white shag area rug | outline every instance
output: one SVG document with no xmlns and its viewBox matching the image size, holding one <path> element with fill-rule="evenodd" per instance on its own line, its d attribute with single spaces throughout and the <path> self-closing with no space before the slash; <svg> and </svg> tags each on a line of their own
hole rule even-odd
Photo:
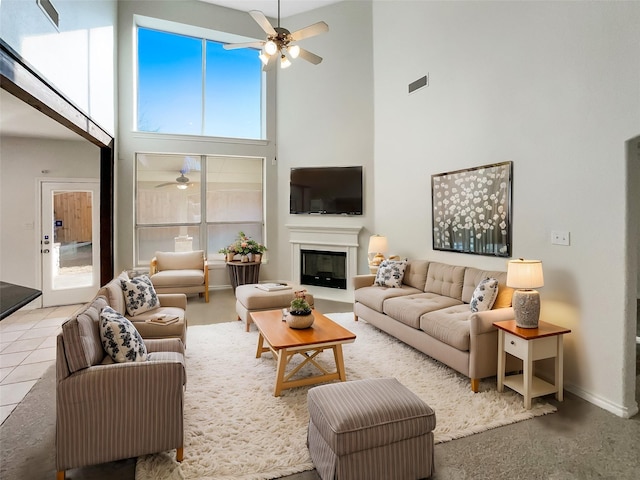
<svg viewBox="0 0 640 480">
<path fill-rule="evenodd" d="M 184 461 L 180 464 L 175 461 L 175 451 L 139 457 L 136 468 L 136 480 L 217 479 L 271 479 L 313 469 L 306 443 L 308 418 L 307 395 L 308 387 L 285 390 L 280 397 L 273 397 L 276 364 L 271 354 L 266 352 L 259 360 L 255 358 L 258 335 L 255 329 L 247 334 L 241 321 L 188 328 L 187 371 L 184 418 L 185 426 Z M 474 394 L 470 388 L 470 380 L 442 364 L 433 360 L 363 321 L 354 322 L 352 312 L 326 315 L 358 335 L 355 342 L 343 346 L 347 380 L 393 376 L 423 399 L 436 413 L 435 442 L 440 443 L 556 411 L 554 406 L 534 398 L 532 410 L 524 410 L 522 397 L 508 389 L 502 394 L 497 392 L 495 378 L 480 382 L 480 391 Z M 333 364 L 332 351 L 325 351 L 319 357 L 329 365 Z"/>
</svg>

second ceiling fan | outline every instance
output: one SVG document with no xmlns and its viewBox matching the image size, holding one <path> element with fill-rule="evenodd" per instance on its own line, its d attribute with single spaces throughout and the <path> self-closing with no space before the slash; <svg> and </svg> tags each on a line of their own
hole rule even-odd
<svg viewBox="0 0 640 480">
<path fill-rule="evenodd" d="M 280 26 L 280 0 L 278 0 L 278 27 L 273 27 L 262 11 L 253 10 L 248 13 L 257 22 L 267 35 L 267 40 L 261 41 L 232 44 L 226 44 L 222 47 L 227 50 L 241 48 L 261 48 L 259 57 L 263 64 L 263 71 L 269 71 L 280 60 L 281 68 L 286 68 L 291 65 L 291 60 L 299 57 L 316 65 L 323 61 L 321 57 L 298 46 L 296 42 L 328 31 L 329 27 L 325 22 L 321 21 L 298 30 L 292 33 L 288 30 Z"/>
</svg>

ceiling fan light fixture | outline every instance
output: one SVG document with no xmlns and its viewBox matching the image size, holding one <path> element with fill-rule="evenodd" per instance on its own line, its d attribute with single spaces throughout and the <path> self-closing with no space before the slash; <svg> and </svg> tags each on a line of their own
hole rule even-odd
<svg viewBox="0 0 640 480">
<path fill-rule="evenodd" d="M 296 59 L 299 55 L 300 51 L 300 47 L 297 45 L 291 45 L 290 47 L 289 45 L 288 51 L 290 55 L 293 59 Z"/>
<path fill-rule="evenodd" d="M 178 189 L 183 190 L 184 190 L 188 188 L 188 185 L 183 183 L 181 183 L 176 185 Z"/>
<path fill-rule="evenodd" d="M 263 65 L 267 65 L 267 64 L 269 61 L 270 56 L 267 54 L 263 52 L 261 52 L 258 57 L 261 61 Z"/>
<path fill-rule="evenodd" d="M 267 55 L 271 55 L 275 54 L 278 49 L 278 47 L 276 43 L 272 40 L 268 40 L 265 44 L 264 47 L 264 51 Z"/>
<path fill-rule="evenodd" d="M 291 64 L 290 60 L 284 55 L 282 55 L 281 58 L 281 65 L 280 63 L 281 69 L 283 69 L 288 68 Z"/>
</svg>

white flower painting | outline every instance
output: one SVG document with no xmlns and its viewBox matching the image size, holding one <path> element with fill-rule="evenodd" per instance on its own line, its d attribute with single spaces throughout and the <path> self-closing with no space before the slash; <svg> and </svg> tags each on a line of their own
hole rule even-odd
<svg viewBox="0 0 640 480">
<path fill-rule="evenodd" d="M 432 203 L 433 249 L 443 250 L 494 256 L 507 257 L 511 256 L 511 199 L 512 161 L 489 165 L 440 174 L 432 175 Z"/>
</svg>

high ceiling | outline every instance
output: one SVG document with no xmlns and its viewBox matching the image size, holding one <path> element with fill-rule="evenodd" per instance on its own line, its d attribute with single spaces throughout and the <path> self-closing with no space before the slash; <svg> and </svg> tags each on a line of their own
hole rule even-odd
<svg viewBox="0 0 640 480">
<path fill-rule="evenodd" d="M 263 12 L 267 17 L 277 18 L 278 14 L 278 0 L 199 0 L 209 3 L 242 11 L 259 10 Z M 342 0 L 280 0 L 280 17 L 283 18 L 316 9 L 330 4 L 337 3 Z"/>
</svg>

